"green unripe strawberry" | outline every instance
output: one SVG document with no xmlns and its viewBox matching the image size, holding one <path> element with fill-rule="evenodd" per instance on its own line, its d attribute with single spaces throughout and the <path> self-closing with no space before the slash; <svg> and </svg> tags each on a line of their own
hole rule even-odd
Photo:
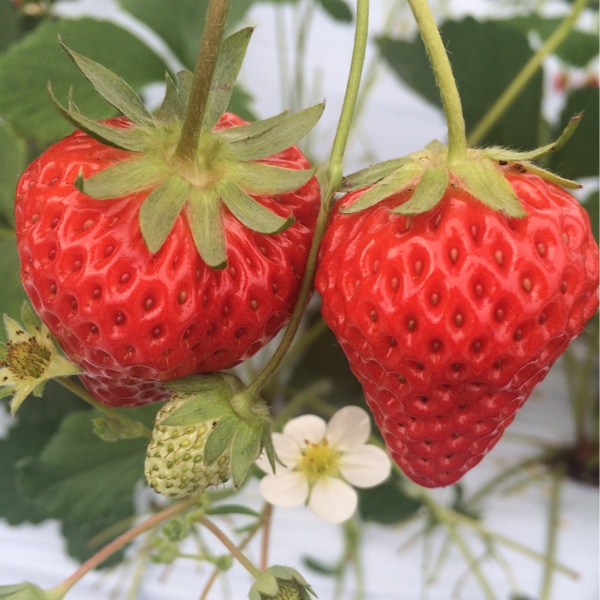
<svg viewBox="0 0 600 600">
<path fill-rule="evenodd" d="M 148 447 L 145 463 L 145 474 L 149 484 L 157 492 L 171 498 L 183 498 L 230 480 L 230 457 L 228 452 L 223 453 L 212 465 L 206 465 L 204 461 L 205 446 L 209 435 L 217 424 L 218 420 L 210 420 L 184 426 L 166 426 L 164 422 L 174 410 L 184 405 L 188 399 L 186 394 L 173 396 L 157 413 L 151 441 Z"/>
</svg>

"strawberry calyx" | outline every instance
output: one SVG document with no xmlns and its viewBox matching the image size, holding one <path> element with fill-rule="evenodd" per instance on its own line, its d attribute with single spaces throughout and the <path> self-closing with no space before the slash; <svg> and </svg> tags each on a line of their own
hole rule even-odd
<svg viewBox="0 0 600 600">
<path fill-rule="evenodd" d="M 155 115 L 148 111 L 139 95 L 120 77 L 108 69 L 61 44 L 68 56 L 101 96 L 129 120 L 116 126 L 96 121 L 80 112 L 70 92 L 67 106 L 62 105 L 49 89 L 50 95 L 59 112 L 76 127 L 103 143 L 130 152 L 129 157 L 88 178 L 80 176 L 74 184 L 80 191 L 97 200 L 118 198 L 142 191 L 150 191 L 140 207 L 140 228 L 149 251 L 154 254 L 161 248 L 179 215 L 184 209 L 198 252 L 208 266 L 217 269 L 226 267 L 227 257 L 222 213 L 224 206 L 247 227 L 260 233 L 273 234 L 282 232 L 294 223 L 293 215 L 280 216 L 265 207 L 252 196 L 284 194 L 300 188 L 314 176 L 314 169 L 297 170 L 265 163 L 260 161 L 294 145 L 313 128 L 324 110 L 322 103 L 290 115 L 286 112 L 262 121 L 225 128 L 216 126 L 226 110 L 252 33 L 252 28 L 246 28 L 225 39 L 222 43 L 194 151 L 191 156 L 178 151 L 187 112 L 193 77 L 187 70 L 178 73 L 176 83 L 167 73 L 165 96 Z"/>
<path fill-rule="evenodd" d="M 308 600 L 312 597 L 316 597 L 315 593 L 311 587 L 300 573 L 293 568 L 274 565 L 262 572 L 251 588 L 248 596 L 249 600 Z"/>
<path fill-rule="evenodd" d="M 233 486 L 237 489 L 241 486 L 253 464 L 264 449 L 272 464 L 275 464 L 275 451 L 271 440 L 269 410 L 264 402 L 252 400 L 244 392 L 244 385 L 234 374 L 222 372 L 212 375 L 191 376 L 165 383 L 165 387 L 180 397 L 186 394 L 186 401 L 162 421 L 162 425 L 168 427 L 190 427 L 200 423 L 212 422 L 216 423 L 207 438 L 204 450 L 204 464 L 209 467 L 217 462 L 224 456 L 228 456 L 231 471 L 230 476 Z"/>
<path fill-rule="evenodd" d="M 440 202 L 448 187 L 464 190 L 487 206 L 496 211 L 501 211 L 511 217 L 522 217 L 526 214 L 517 196 L 505 177 L 505 173 L 511 171 L 535 173 L 545 179 L 560 186 L 573 189 L 581 187 L 579 183 L 561 177 L 536 165 L 532 162 L 561 148 L 571 136 L 579 123 L 582 115 L 577 113 L 571 120 L 557 140 L 550 144 L 530 151 L 518 151 L 499 147 L 467 148 L 464 158 L 450 160 L 447 146 L 435 140 L 422 149 L 403 158 L 388 160 L 345 177 L 340 191 L 347 192 L 367 188 L 353 203 L 341 207 L 341 213 L 355 213 L 370 207 L 396 194 L 413 191 L 410 199 L 391 210 L 394 214 L 411 215 L 427 212 Z"/>
</svg>

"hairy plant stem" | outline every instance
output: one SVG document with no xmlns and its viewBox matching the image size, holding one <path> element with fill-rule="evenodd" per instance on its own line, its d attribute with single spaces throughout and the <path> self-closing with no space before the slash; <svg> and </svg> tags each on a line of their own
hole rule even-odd
<svg viewBox="0 0 600 600">
<path fill-rule="evenodd" d="M 522 92 L 533 76 L 542 65 L 543 61 L 558 48 L 572 29 L 581 13 L 587 4 L 589 0 L 576 0 L 570 12 L 567 16 L 524 66 L 501 95 L 488 110 L 468 136 L 469 145 L 474 146 L 478 144 L 506 112 L 515 100 Z"/>
<path fill-rule="evenodd" d="M 258 578 L 261 576 L 261 572 L 241 551 L 220 528 L 211 521 L 203 517 L 198 520 L 199 524 L 211 532 L 225 547 L 230 553 L 254 578 Z"/>
<path fill-rule="evenodd" d="M 540 594 L 540 600 L 550 600 L 551 596 L 551 590 L 555 566 L 555 561 L 557 549 L 558 533 L 560 513 L 561 495 L 562 488 L 564 481 L 564 469 L 559 467 L 552 472 L 553 478 L 548 517 L 546 552 L 546 558 Z"/>
<path fill-rule="evenodd" d="M 210 0 L 200 47 L 195 66 L 191 90 L 182 128 L 182 133 L 175 152 L 175 157 L 185 161 L 192 162 L 195 158 L 198 146 L 198 141 L 205 112 L 221 44 L 223 38 L 231 0 Z"/>
<path fill-rule="evenodd" d="M 137 431 L 143 436 L 151 438 L 152 432 L 140 422 L 124 415 L 117 410 L 98 401 L 83 387 L 67 377 L 57 377 L 55 380 L 64 387 L 93 407 L 107 415 L 109 417 L 118 421 L 126 427 Z"/>
<path fill-rule="evenodd" d="M 369 12 L 369 0 L 358 0 L 355 37 L 349 76 L 341 114 L 338 124 L 331 154 L 327 169 L 327 187 L 322 197 L 322 201 L 299 295 L 289 324 L 279 345 L 267 364 L 243 392 L 252 401 L 256 400 L 282 362 L 290 347 L 299 327 L 312 291 L 314 275 L 316 271 L 319 246 L 325 233 L 334 202 L 334 198 L 342 183 L 343 159 L 358 94 L 366 50 Z"/>
<path fill-rule="evenodd" d="M 74 573 L 60 584 L 51 590 L 52 593 L 61 593 L 65 594 L 89 572 L 98 566 L 112 555 L 120 550 L 141 534 L 153 528 L 162 522 L 183 512 L 193 507 L 196 503 L 196 499 L 192 498 L 172 505 L 157 513 L 151 517 L 145 520 L 118 537 L 89 559 L 78 568 Z"/>
<path fill-rule="evenodd" d="M 408 0 L 429 58 L 440 93 L 443 108 L 448 128 L 448 164 L 451 165 L 463 161 L 467 153 L 467 145 L 465 125 L 461 100 L 448 56 L 444 44 L 427 0 Z"/>
</svg>

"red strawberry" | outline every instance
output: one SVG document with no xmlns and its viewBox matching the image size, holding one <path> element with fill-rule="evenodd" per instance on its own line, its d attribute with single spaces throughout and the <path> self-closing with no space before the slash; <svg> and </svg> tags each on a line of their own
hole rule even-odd
<svg viewBox="0 0 600 600">
<path fill-rule="evenodd" d="M 271 195 L 252 195 L 259 203 L 281 217 L 293 216 L 296 222 L 282 233 L 271 235 L 255 232 L 239 222 L 225 206 L 222 219 L 227 247 L 227 267 L 221 270 L 209 267 L 197 252 L 185 209 L 177 217 L 170 233 L 156 254 L 149 251 L 140 231 L 139 211 L 150 189 L 107 200 L 96 200 L 79 191 L 74 184 L 80 175 L 86 178 L 129 159 L 131 153 L 101 143 L 79 130 L 47 149 L 24 173 L 17 188 L 15 211 L 18 249 L 22 265 L 22 282 L 37 312 L 71 359 L 88 371 L 82 379 L 99 401 L 115 405 L 142 404 L 166 398 L 160 382 L 192 374 L 229 368 L 253 355 L 287 323 L 298 294 L 319 204 L 319 187 L 314 177 L 296 191 Z M 302 153 L 294 146 L 255 162 L 302 171 L 311 167 Z M 222 116 L 214 130 L 224 130 L 246 123 L 228 112 Z M 116 128 L 131 128 L 130 120 L 118 117 L 105 123 Z"/>
<path fill-rule="evenodd" d="M 454 484 L 490 451 L 534 388 L 572 339 L 578 335 L 598 307 L 598 249 L 591 232 L 588 216 L 573 197 L 553 183 L 509 165 L 504 174 L 526 214 L 523 218 L 510 217 L 477 201 L 453 172 L 439 203 L 420 214 L 408 215 L 390 212 L 412 199 L 414 184 L 356 214 L 335 213 L 322 244 L 316 287 L 322 296 L 322 315 L 335 334 L 364 389 L 366 400 L 384 437 L 391 456 L 411 480 L 429 488 Z M 347 195 L 341 203 L 342 211 L 366 196 L 364 189 Z M 470 178 L 474 186 L 483 179 Z"/>
</svg>

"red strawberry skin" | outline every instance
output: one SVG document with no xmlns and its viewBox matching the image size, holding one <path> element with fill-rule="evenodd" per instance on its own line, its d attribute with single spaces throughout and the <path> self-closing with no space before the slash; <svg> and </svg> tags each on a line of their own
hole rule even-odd
<svg viewBox="0 0 600 600">
<path fill-rule="evenodd" d="M 533 174 L 505 173 L 528 215 L 518 220 L 493 211 L 461 190 L 449 188 L 439 205 L 428 212 L 412 217 L 391 214 L 390 209 L 408 200 L 408 194 L 398 195 L 356 214 L 335 213 L 322 245 L 315 287 L 322 296 L 322 315 L 344 350 L 394 460 L 410 479 L 427 488 L 454 484 L 494 446 L 534 388 L 598 308 L 598 248 L 591 232 L 588 216 L 573 196 Z M 363 191 L 348 194 L 340 204 L 351 205 Z"/>
<path fill-rule="evenodd" d="M 18 183 L 15 206 L 17 239 L 23 285 L 33 305 L 69 357 L 87 372 L 81 379 L 100 402 L 117 406 L 135 405 L 166 399 L 159 382 L 193 374 L 227 369 L 252 356 L 287 323 L 296 300 L 304 270 L 320 200 L 319 186 L 314 178 L 297 191 L 272 197 L 254 196 L 262 204 L 281 216 L 295 215 L 295 223 L 283 233 L 272 235 L 260 234 L 246 228 L 223 208 L 229 264 L 222 271 L 207 267 L 198 254 L 184 212 L 180 214 L 166 242 L 155 255 L 149 253 L 142 238 L 138 221 L 139 207 L 150 190 L 111 200 L 94 200 L 78 191 L 73 185 L 80 172 L 85 178 L 129 157 L 129 153 L 102 144 L 78 130 L 52 146 L 30 165 Z M 309 169 L 309 162 L 295 146 L 259 162 L 295 169 Z M 216 128 L 222 129 L 246 123 L 234 114 L 224 113 Z M 117 127 L 128 127 L 130 122 L 121 117 L 107 122 Z"/>
</svg>

